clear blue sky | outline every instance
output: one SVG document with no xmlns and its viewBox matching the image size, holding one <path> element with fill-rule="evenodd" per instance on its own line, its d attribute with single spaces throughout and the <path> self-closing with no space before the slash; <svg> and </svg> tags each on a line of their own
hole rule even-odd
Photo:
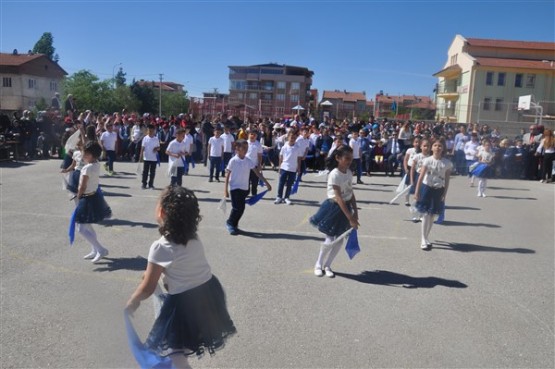
<svg viewBox="0 0 555 369">
<path fill-rule="evenodd" d="M 32 48 L 44 31 L 54 35 L 54 46 L 60 57 L 60 65 L 70 74 L 85 68 L 103 79 L 111 78 L 115 66 L 121 62 L 129 83 L 133 78 L 147 80 L 158 79 L 158 73 L 164 73 L 164 80 L 182 83 L 193 97 L 217 87 L 220 92 L 228 92 L 228 66 L 258 64 L 271 62 L 307 67 L 314 71 L 313 87 L 318 89 L 321 96 L 323 90 L 366 91 L 369 97 L 381 90 L 390 94 L 431 95 L 436 79 L 431 75 L 444 67 L 448 47 L 457 33 L 467 37 L 554 42 L 555 38 L 555 6 L 553 0 L 525 1 L 225 1 L 0 1 L 0 48 L 3 53 L 16 49 L 23 53 Z"/>
</svg>

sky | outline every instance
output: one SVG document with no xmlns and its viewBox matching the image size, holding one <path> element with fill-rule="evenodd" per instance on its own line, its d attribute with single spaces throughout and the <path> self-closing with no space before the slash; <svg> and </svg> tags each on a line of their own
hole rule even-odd
<svg viewBox="0 0 555 369">
<path fill-rule="evenodd" d="M 61 65 L 70 75 L 80 70 L 89 70 L 101 79 L 110 79 L 121 65 L 129 83 L 133 79 L 158 80 L 161 72 L 164 80 L 183 84 L 191 97 L 217 90 L 226 94 L 229 89 L 229 66 L 274 63 L 306 67 L 314 72 L 312 87 L 319 90 L 320 100 L 324 90 L 365 91 L 369 99 L 381 90 L 391 95 L 399 94 L 432 96 L 436 79 L 431 75 L 442 69 L 447 60 L 447 50 L 456 34 L 476 38 L 555 42 L 555 4 L 554 0 L 496 1 L 435 1 L 347 1 L 116 1 L 52 1 L 0 0 L 0 51 L 11 53 L 16 48 L 21 54 L 31 49 L 44 32 L 51 32 Z"/>
</svg>

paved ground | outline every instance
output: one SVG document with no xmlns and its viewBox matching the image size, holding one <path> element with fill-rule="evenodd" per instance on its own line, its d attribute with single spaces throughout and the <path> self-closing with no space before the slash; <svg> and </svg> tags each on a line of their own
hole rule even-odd
<svg viewBox="0 0 555 369">
<path fill-rule="evenodd" d="M 240 226 L 250 234 L 230 237 L 223 226 L 224 217 L 217 207 L 223 192 L 223 184 L 207 182 L 205 167 L 197 167 L 183 182 L 199 196 L 203 218 L 199 234 L 204 242 L 210 264 L 227 291 L 229 309 L 239 332 L 216 356 L 191 361 L 196 368 L 264 368 L 475 367 L 554 368 L 554 186 L 536 182 L 491 180 L 487 199 L 477 198 L 475 189 L 469 189 L 466 178 L 454 177 L 448 199 L 447 222 L 432 229 L 433 250 L 427 252 L 419 250 L 420 225 L 411 223 L 405 205 L 387 205 L 400 179 L 378 176 L 364 179 L 367 184 L 356 186 L 361 220 L 359 239 L 362 250 L 351 262 L 342 250 L 333 266 L 338 275 L 335 279 L 313 277 L 312 270 L 322 236 L 306 222 L 325 195 L 325 178 L 307 175 L 292 206 L 274 205 L 270 197 L 247 209 Z M 117 176 L 100 178 L 115 217 L 106 226 L 96 226 L 99 239 L 111 251 L 108 260 L 97 266 L 81 259 L 89 247 L 78 234 L 75 246 L 68 246 L 67 225 L 73 207 L 63 190 L 57 168 L 60 162 L 52 160 L 18 166 L 1 164 L 1 367 L 108 368 L 136 367 L 126 344 L 122 313 L 124 304 L 139 282 L 150 243 L 158 237 L 153 211 L 159 191 L 141 190 L 134 163 L 116 163 Z M 146 300 L 136 313 L 135 323 L 143 338 L 153 322 L 152 302 Z M 154 185 L 162 188 L 168 181 L 163 164 Z M 275 172 L 266 171 L 267 175 L 277 187 Z"/>
</svg>

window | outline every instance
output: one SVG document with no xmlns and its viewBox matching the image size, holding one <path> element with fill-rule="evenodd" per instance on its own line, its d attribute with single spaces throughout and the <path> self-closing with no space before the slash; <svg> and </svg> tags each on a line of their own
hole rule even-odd
<svg viewBox="0 0 555 369">
<path fill-rule="evenodd" d="M 290 95 L 290 101 L 293 102 L 298 102 L 299 100 L 299 95 Z"/>
<path fill-rule="evenodd" d="M 262 89 L 268 91 L 272 91 L 274 86 L 273 81 L 263 81 L 262 84 Z"/>
<path fill-rule="evenodd" d="M 486 75 L 486 85 L 490 86 L 493 85 L 494 72 L 487 72 Z"/>
<path fill-rule="evenodd" d="M 230 90 L 244 90 L 246 86 L 246 82 L 243 80 L 230 80 Z"/>
<path fill-rule="evenodd" d="M 454 54 L 456 55 L 451 56 L 450 60 L 450 64 L 453 65 L 457 64 L 457 60 L 458 54 Z"/>
<path fill-rule="evenodd" d="M 277 84 L 277 89 L 286 89 L 286 82 L 282 81 L 278 81 Z"/>
<path fill-rule="evenodd" d="M 522 86 L 523 74 L 516 74 L 515 77 L 515 82 L 514 87 L 516 87 L 521 88 Z"/>
<path fill-rule="evenodd" d="M 492 99 L 488 97 L 484 98 L 483 106 L 483 110 L 490 110 L 491 101 Z"/>
<path fill-rule="evenodd" d="M 241 101 L 244 97 L 244 93 L 240 92 L 242 93 L 237 93 L 236 95 L 237 99 L 241 99 Z"/>
<path fill-rule="evenodd" d="M 276 94 L 276 100 L 279 101 L 285 101 L 285 94 Z"/>
<path fill-rule="evenodd" d="M 535 81 L 536 75 L 534 74 L 527 74 L 526 79 L 526 87 L 529 88 L 534 88 L 535 86 Z"/>
<path fill-rule="evenodd" d="M 298 91 L 300 88 L 300 83 L 298 82 L 292 82 L 291 85 L 291 90 L 294 91 Z"/>
<path fill-rule="evenodd" d="M 3 82 L 2 86 L 5 87 L 12 87 L 12 81 L 11 77 L 3 77 Z"/>
<path fill-rule="evenodd" d="M 50 81 L 50 91 L 58 91 L 57 82 L 55 81 Z"/>
<path fill-rule="evenodd" d="M 498 78 L 497 85 L 500 86 L 504 86 L 505 84 L 505 79 L 506 73 L 498 73 Z"/>
<path fill-rule="evenodd" d="M 496 98 L 495 103 L 495 108 L 494 106 L 495 111 L 501 111 L 502 109 L 503 102 L 503 98 Z"/>
<path fill-rule="evenodd" d="M 29 89 L 33 89 L 37 87 L 37 84 L 35 79 L 29 79 L 28 82 L 28 87 Z"/>
<path fill-rule="evenodd" d="M 271 101 L 272 99 L 272 94 L 270 93 L 262 93 L 261 95 L 261 99 L 265 101 Z"/>
<path fill-rule="evenodd" d="M 253 100 L 258 98 L 258 93 L 251 93 L 253 92 L 249 93 L 248 98 Z"/>
</svg>

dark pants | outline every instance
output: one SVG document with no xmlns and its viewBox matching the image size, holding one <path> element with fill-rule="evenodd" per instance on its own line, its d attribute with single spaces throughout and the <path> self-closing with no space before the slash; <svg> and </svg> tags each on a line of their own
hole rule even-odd
<svg viewBox="0 0 555 369">
<path fill-rule="evenodd" d="M 548 180 L 552 180 L 552 176 L 553 162 L 555 158 L 555 153 L 545 153 L 543 159 L 541 179 L 546 179 L 546 175 L 547 173 L 547 178 Z"/>
<path fill-rule="evenodd" d="M 252 196 L 256 196 L 258 192 L 258 187 L 259 179 L 255 172 L 251 169 L 249 176 L 250 190 L 250 192 Z"/>
<path fill-rule="evenodd" d="M 143 186 L 147 186 L 147 179 L 149 178 L 148 185 L 149 187 L 153 187 L 157 162 L 155 161 L 144 161 L 143 171 L 142 176 L 142 182 Z"/>
<path fill-rule="evenodd" d="M 365 152 L 362 152 L 361 160 L 362 164 L 362 171 L 365 173 L 370 173 L 370 168 L 372 163 L 371 152 L 369 151 Z"/>
<path fill-rule="evenodd" d="M 240 220 L 244 212 L 245 208 L 245 201 L 247 196 L 249 192 L 248 190 L 235 189 L 230 191 L 231 200 L 232 208 L 230 215 L 226 223 L 236 228 L 238 227 L 239 220 Z"/>
<path fill-rule="evenodd" d="M 176 176 L 171 176 L 171 181 L 170 185 L 173 186 L 182 186 L 182 179 L 184 172 L 184 167 L 176 167 L 177 171 Z"/>
<path fill-rule="evenodd" d="M 108 169 L 111 173 L 113 170 L 114 162 L 116 158 L 116 152 L 113 150 L 106 150 L 106 154 L 108 167 Z"/>
<path fill-rule="evenodd" d="M 306 159 L 301 159 L 301 169 L 299 174 L 298 175 L 299 179 L 302 179 L 302 175 L 306 173 L 307 170 Z"/>
<path fill-rule="evenodd" d="M 462 175 L 467 175 L 468 169 L 466 165 L 466 162 L 464 150 L 456 150 L 455 153 L 455 166 L 457 174 Z"/>
<path fill-rule="evenodd" d="M 135 162 L 139 161 L 139 157 L 141 148 L 141 141 L 140 141 L 136 143 L 132 141 L 129 147 L 129 153 L 132 158 Z"/>
<path fill-rule="evenodd" d="M 352 165 L 354 170 L 355 172 L 356 170 L 357 181 L 361 181 L 362 170 L 362 166 L 361 159 L 359 158 L 357 159 L 353 159 Z"/>
<path fill-rule="evenodd" d="M 210 164 L 209 179 L 212 180 L 215 174 L 216 181 L 217 180 L 219 180 L 219 175 L 221 171 L 222 157 L 216 157 L 210 156 Z"/>
<path fill-rule="evenodd" d="M 221 175 L 224 176 L 225 176 L 225 169 L 226 169 L 229 162 L 232 157 L 233 153 L 229 152 L 224 152 L 223 155 L 223 170 L 221 171 Z"/>
<path fill-rule="evenodd" d="M 386 175 L 388 171 L 392 177 L 393 176 L 399 165 L 399 161 L 396 154 L 390 154 L 387 159 L 387 162 Z"/>
<path fill-rule="evenodd" d="M 291 191 L 291 189 L 296 177 L 296 172 L 286 171 L 282 169 L 280 169 L 280 174 L 278 188 L 278 197 L 281 198 L 289 198 Z M 285 186 L 286 186 L 285 197 L 283 197 L 283 191 Z"/>
</svg>

